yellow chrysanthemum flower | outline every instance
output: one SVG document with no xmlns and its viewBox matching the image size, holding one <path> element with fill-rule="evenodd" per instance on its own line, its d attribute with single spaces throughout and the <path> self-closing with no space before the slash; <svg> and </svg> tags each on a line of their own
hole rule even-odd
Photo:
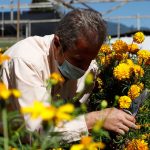
<svg viewBox="0 0 150 150">
<path fill-rule="evenodd" d="M 143 140 L 139 139 L 132 139 L 134 140 L 130 141 L 125 149 L 126 150 L 148 150 L 149 148 L 148 147 L 148 143 Z"/>
<path fill-rule="evenodd" d="M 0 65 L 5 61 L 10 59 L 10 57 L 6 55 L 4 55 L 0 53 Z"/>
<path fill-rule="evenodd" d="M 53 109 L 55 112 L 55 107 L 54 110 L 51 106 L 52 109 L 49 109 L 43 104 L 44 103 L 36 100 L 34 101 L 32 106 L 23 107 L 21 108 L 21 112 L 24 114 L 30 114 L 32 119 L 42 118 L 43 115 L 45 118 L 45 110 L 47 112 L 48 109 L 50 113 L 51 110 L 52 114 L 53 115 L 49 115 L 53 117 L 54 115 Z"/>
<path fill-rule="evenodd" d="M 142 65 L 143 61 L 143 59 L 142 58 L 138 58 L 138 64 L 141 65 Z"/>
<path fill-rule="evenodd" d="M 105 65 L 106 66 L 110 64 L 113 57 L 113 55 L 111 54 L 107 54 L 109 55 L 103 56 L 100 57 L 100 61 L 101 65 Z"/>
<path fill-rule="evenodd" d="M 16 97 L 17 98 L 21 97 L 21 92 L 20 91 L 16 89 L 12 89 L 11 91 L 12 95 Z"/>
<path fill-rule="evenodd" d="M 6 85 L 4 83 L 0 83 L 0 98 L 5 99 L 3 100 L 8 100 L 8 98 L 12 95 L 17 98 L 19 98 L 21 96 L 21 92 L 19 90 L 15 89 L 7 89 Z"/>
<path fill-rule="evenodd" d="M 133 100 L 139 96 L 141 91 L 140 87 L 137 85 L 131 85 L 131 86 L 128 92 L 128 96 Z"/>
<path fill-rule="evenodd" d="M 134 42 L 139 44 L 143 42 L 145 38 L 143 33 L 142 32 L 138 32 L 134 34 L 133 39 Z"/>
<path fill-rule="evenodd" d="M 139 46 L 137 44 L 131 43 L 133 44 L 129 44 L 128 47 L 128 52 L 133 53 L 131 54 L 136 54 L 139 50 Z"/>
<path fill-rule="evenodd" d="M 52 120 L 55 116 L 56 108 L 53 106 L 46 106 L 43 110 L 43 111 L 40 115 L 41 118 L 46 121 Z"/>
<path fill-rule="evenodd" d="M 103 53 L 107 54 L 111 53 L 111 48 L 109 44 L 103 44 L 100 49 L 100 52 Z"/>
<path fill-rule="evenodd" d="M 71 104 L 67 104 L 63 105 L 58 108 L 57 107 L 56 116 L 55 117 L 57 122 L 59 123 L 61 121 L 68 121 L 74 118 L 73 117 L 73 116 L 70 115 L 74 110 L 75 109 L 73 105 Z"/>
<path fill-rule="evenodd" d="M 118 100 L 120 108 L 123 108 L 128 109 L 130 107 L 132 100 L 131 101 L 130 97 L 126 96 L 122 96 L 118 98 L 120 99 Z"/>
<path fill-rule="evenodd" d="M 150 57 L 150 51 L 142 49 L 143 50 L 138 51 L 138 54 L 137 52 L 138 57 L 145 59 L 149 59 Z"/>
<path fill-rule="evenodd" d="M 98 150 L 100 147 L 100 149 L 104 149 L 105 147 L 105 145 L 101 142 L 93 142 L 91 137 L 87 136 L 83 137 L 82 136 L 81 143 L 79 144 L 74 144 L 71 148 L 70 150 Z"/>
<path fill-rule="evenodd" d="M 145 63 L 149 60 L 150 60 L 150 51 L 146 50 L 141 50 L 137 52 L 138 60 L 139 64 L 142 64 L 142 62 Z"/>
<path fill-rule="evenodd" d="M 145 61 L 145 65 L 150 65 L 150 58 L 147 58 L 149 59 Z"/>
<path fill-rule="evenodd" d="M 53 85 L 57 85 L 56 84 L 64 82 L 64 79 L 59 73 L 55 73 L 55 72 L 51 74 L 50 77 L 50 81 Z"/>
<path fill-rule="evenodd" d="M 119 80 L 129 79 L 131 74 L 131 68 L 128 64 L 124 63 L 120 63 L 116 68 L 115 66 L 113 73 L 114 77 L 118 79 Z"/>
<path fill-rule="evenodd" d="M 134 64 L 134 62 L 130 59 L 126 59 L 126 63 L 131 66 L 135 65 Z"/>
<path fill-rule="evenodd" d="M 128 48 L 127 43 L 121 40 L 116 40 L 116 42 L 112 44 L 112 46 L 113 50 L 117 53 L 121 53 L 129 51 L 128 50 Z"/>
<path fill-rule="evenodd" d="M 134 73 L 137 78 L 139 77 L 143 77 L 144 76 L 144 72 L 143 68 L 139 65 L 132 65 L 132 68 Z"/>
<path fill-rule="evenodd" d="M 150 65 L 150 51 L 146 50 L 140 50 L 140 52 L 139 50 L 137 54 L 138 58 L 138 61 L 139 65 L 142 65 L 142 63 L 146 65 Z"/>
<path fill-rule="evenodd" d="M 81 142 L 83 145 L 87 145 L 91 143 L 92 141 L 92 137 L 88 136 L 84 136 L 83 138 L 82 136 Z"/>
<path fill-rule="evenodd" d="M 115 59 L 120 61 L 128 58 L 128 54 L 126 53 L 117 53 L 113 56 L 115 56 Z"/>
<path fill-rule="evenodd" d="M 132 59 L 124 59 L 119 63 L 125 63 L 131 67 L 134 65 L 134 61 L 133 63 Z"/>
<path fill-rule="evenodd" d="M 6 100 L 10 97 L 11 93 L 12 92 L 8 89 L 7 88 L 5 84 L 4 83 L 0 83 L 0 98 L 4 99 L 5 100 Z"/>
<path fill-rule="evenodd" d="M 73 118 L 70 114 L 74 111 L 74 106 L 71 104 L 67 104 L 63 105 L 58 108 L 57 108 L 53 106 L 46 106 L 41 102 L 36 100 L 36 102 L 35 100 L 32 106 L 29 106 L 21 108 L 21 112 L 24 114 L 30 114 L 32 120 L 33 119 L 42 118 L 42 119 L 47 121 L 54 120 L 55 120 L 56 125 L 57 124 L 62 121 L 67 121 L 72 119 Z"/>
<path fill-rule="evenodd" d="M 137 84 L 140 89 L 141 92 L 144 88 L 144 84 L 142 82 L 138 82 Z"/>
<path fill-rule="evenodd" d="M 123 56 L 122 53 L 116 53 L 115 55 L 115 59 L 120 61 L 123 60 Z"/>
</svg>

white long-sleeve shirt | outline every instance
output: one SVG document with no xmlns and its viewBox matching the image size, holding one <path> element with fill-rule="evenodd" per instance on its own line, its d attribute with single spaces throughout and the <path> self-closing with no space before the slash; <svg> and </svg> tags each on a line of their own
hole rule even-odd
<svg viewBox="0 0 150 150">
<path fill-rule="evenodd" d="M 20 41 L 8 49 L 5 54 L 11 57 L 10 61 L 3 62 L 2 71 L 2 81 L 6 84 L 8 88 L 16 88 L 20 90 L 22 94 L 21 98 L 12 102 L 12 106 L 11 108 L 15 110 L 21 107 L 31 106 L 34 100 L 44 101 L 42 102 L 47 104 L 47 96 L 50 94 L 55 100 L 55 95 L 58 94 L 64 99 L 72 99 L 76 93 L 81 91 L 84 87 L 84 79 L 86 74 L 91 70 L 96 76 L 97 66 L 93 60 L 84 76 L 77 80 L 69 80 L 63 83 L 63 85 L 57 85 L 53 87 L 50 91 L 47 91 L 45 82 L 49 77 L 51 73 L 55 72 L 60 73 L 57 67 L 56 61 L 55 60 L 53 50 L 54 52 L 54 46 L 53 41 L 54 35 L 47 35 L 43 37 L 36 36 L 30 37 Z M 66 123 L 62 128 L 56 128 L 57 131 L 63 132 L 65 139 L 72 141 L 79 140 L 83 132 L 84 133 L 88 133 L 88 130 L 86 124 L 84 115 L 82 115 L 71 121 Z M 41 129 L 41 119 L 34 120 L 30 118 L 29 114 L 24 116 L 27 129 L 32 131 Z M 86 93 L 81 97 L 80 102 L 82 103 L 86 102 L 90 94 Z"/>
</svg>

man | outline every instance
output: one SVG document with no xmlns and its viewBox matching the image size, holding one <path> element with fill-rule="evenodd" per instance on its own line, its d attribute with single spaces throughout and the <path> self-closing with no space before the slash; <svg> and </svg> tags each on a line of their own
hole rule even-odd
<svg viewBox="0 0 150 150">
<path fill-rule="evenodd" d="M 50 35 L 42 37 L 36 36 L 30 37 L 21 41 L 17 43 L 4 53 L 11 57 L 10 61 L 4 63 L 3 67 L 3 71 L 2 78 L 4 83 L 10 88 L 15 88 L 19 89 L 22 93 L 22 97 L 13 103 L 12 109 L 18 109 L 21 107 L 28 106 L 32 105 L 34 99 L 45 102 L 43 103 L 47 103 L 45 99 L 45 93 L 51 92 L 52 97 L 55 99 L 55 94 L 60 94 L 63 99 L 65 100 L 73 98 L 76 93 L 82 90 L 85 76 L 88 72 L 92 72 L 96 77 L 97 69 L 96 64 L 94 60 L 98 53 L 98 52 L 106 37 L 106 27 L 104 22 L 101 16 L 98 12 L 92 10 L 84 9 L 78 9 L 68 13 L 60 22 L 56 31 L 55 35 Z M 65 124 L 63 128 L 58 128 L 57 130 L 64 133 L 66 139 L 72 141 L 79 140 L 83 133 L 87 133 L 93 126 L 96 121 L 103 119 L 105 119 L 103 127 L 108 130 L 111 130 L 118 133 L 123 134 L 128 131 L 130 127 L 135 128 L 135 121 L 134 117 L 120 110 L 113 108 L 107 108 L 107 109 L 100 111 L 91 112 L 80 116 L 76 119 Z M 51 91 L 47 91 L 45 84 L 46 79 L 48 79 L 49 75 L 54 72 L 58 73 L 64 77 L 65 81 L 62 85 L 56 85 Z M 27 128 L 32 131 L 41 129 L 40 122 L 41 124 L 41 120 L 34 121 L 29 119 L 29 116 L 24 116 Z M 88 98 L 90 94 L 84 94 L 80 101 L 81 103 L 85 102 Z"/>
</svg>

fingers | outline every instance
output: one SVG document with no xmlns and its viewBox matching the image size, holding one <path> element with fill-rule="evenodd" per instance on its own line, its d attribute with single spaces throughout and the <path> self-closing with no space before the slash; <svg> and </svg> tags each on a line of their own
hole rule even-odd
<svg viewBox="0 0 150 150">
<path fill-rule="evenodd" d="M 119 128 L 126 132 L 130 131 L 129 130 L 129 127 L 125 126 L 127 125 L 121 124 L 120 124 Z"/>
<path fill-rule="evenodd" d="M 118 133 L 122 135 L 126 134 L 125 133 L 123 130 L 118 128 L 116 131 Z"/>
<path fill-rule="evenodd" d="M 125 117 L 127 117 L 125 118 L 132 122 L 135 123 L 136 122 L 135 117 L 126 113 Z"/>
<path fill-rule="evenodd" d="M 105 115 L 106 113 L 107 115 L 109 111 L 109 116 L 108 114 L 107 117 L 105 118 L 104 127 L 105 129 L 113 131 L 123 135 L 124 133 L 129 131 L 129 127 L 130 128 L 138 129 L 137 128 L 135 124 L 135 120 L 134 116 L 128 114 L 121 110 L 115 109 L 108 109 L 104 110 L 106 111 Z M 111 113 L 110 111 L 111 110 Z"/>
<path fill-rule="evenodd" d="M 123 120 L 124 125 L 130 128 L 132 128 L 137 129 L 137 127 L 134 122 L 130 121 L 126 119 L 127 120 Z"/>
<path fill-rule="evenodd" d="M 124 132 L 128 132 L 130 127 L 131 128 L 137 129 L 137 126 L 135 124 L 136 120 L 135 120 L 134 116 L 128 114 L 124 112 L 124 119 L 123 117 L 120 121 L 120 123 L 117 130 L 115 131 L 118 133 L 123 135 L 124 134 L 126 133 Z"/>
<path fill-rule="evenodd" d="M 126 134 L 124 133 L 127 132 L 129 131 L 129 128 L 122 123 L 119 123 L 114 130 L 116 132 L 122 135 Z"/>
</svg>

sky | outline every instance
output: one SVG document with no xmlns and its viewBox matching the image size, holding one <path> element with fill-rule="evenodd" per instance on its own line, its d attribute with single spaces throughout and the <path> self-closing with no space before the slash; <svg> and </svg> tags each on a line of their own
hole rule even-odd
<svg viewBox="0 0 150 150">
<path fill-rule="evenodd" d="M 104 18 L 118 16 L 134 16 L 138 15 L 145 16 L 143 15 L 150 16 L 150 9 L 149 11 L 150 5 L 150 0 L 146 0 L 145 2 L 129 2 L 127 3 L 121 7 L 115 10 L 108 14 L 104 14 L 103 16 Z M 117 2 L 104 2 L 102 3 L 87 3 L 90 7 L 98 11 L 102 12 L 102 13 L 107 11 L 114 7 L 119 5 L 121 3 Z M 127 26 L 132 26 L 137 27 L 137 20 L 135 19 L 121 19 L 120 22 Z M 140 19 L 140 25 L 141 27 L 145 27 L 150 28 L 150 18 L 142 19 Z M 10 0 L 0 0 L 0 5 L 5 4 L 9 4 L 10 2 Z M 23 3 L 29 3 L 32 1 L 30 0 L 20 0 L 22 4 Z M 76 7 L 80 7 L 84 8 L 85 7 L 79 4 L 77 4 L 73 6 Z M 63 9 L 63 12 L 68 12 L 68 9 Z M 110 20 L 113 22 L 118 22 L 118 20 Z M 17 3 L 17 0 L 14 0 L 15 3 Z"/>
</svg>

